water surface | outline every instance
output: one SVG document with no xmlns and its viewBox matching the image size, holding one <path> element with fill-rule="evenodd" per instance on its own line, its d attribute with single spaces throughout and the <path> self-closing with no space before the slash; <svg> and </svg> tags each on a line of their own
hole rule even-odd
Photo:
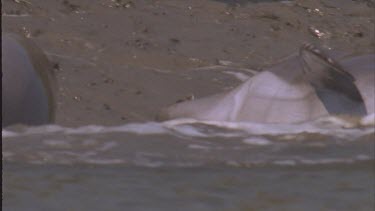
<svg viewBox="0 0 375 211">
<path fill-rule="evenodd" d="M 4 194 L 3 207 L 7 210 L 55 210 L 247 210 L 369 210 L 373 208 L 375 191 L 374 172 L 374 139 L 373 116 L 369 116 L 370 122 L 355 123 L 335 118 L 326 118 L 304 124 L 292 125 L 270 125 L 251 123 L 215 122 L 205 122 L 188 119 L 183 119 L 160 123 L 153 122 L 135 123 L 116 126 L 101 126 L 95 125 L 71 128 L 54 125 L 38 127 L 14 127 L 3 131 L 3 188 Z"/>
</svg>

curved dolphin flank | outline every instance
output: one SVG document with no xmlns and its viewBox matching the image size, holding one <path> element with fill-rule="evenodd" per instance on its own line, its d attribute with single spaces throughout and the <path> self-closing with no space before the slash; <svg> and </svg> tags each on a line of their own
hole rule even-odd
<svg viewBox="0 0 375 211">
<path fill-rule="evenodd" d="M 54 93 L 56 84 L 51 65 L 46 57 L 40 49 L 33 43 L 16 35 L 10 34 L 2 34 L 2 127 L 14 124 L 18 124 L 37 125 L 49 123 L 54 120 L 54 112 L 55 106 Z"/>
<path fill-rule="evenodd" d="M 193 118 L 203 120 L 232 121 L 249 121 L 263 123 L 295 123 L 307 121 L 331 114 L 362 115 L 375 112 L 374 106 L 375 92 L 375 54 L 358 56 L 350 58 L 345 58 L 338 62 L 309 45 L 303 45 L 298 56 L 291 57 L 287 60 L 261 72 L 252 77 L 231 91 L 195 100 L 175 104 L 163 110 L 159 115 L 159 119 L 185 118 Z"/>
<path fill-rule="evenodd" d="M 306 44 L 300 50 L 300 59 L 302 63 L 302 68 L 307 80 L 315 90 L 316 94 L 323 103 L 328 112 L 335 115 L 346 114 L 363 116 L 367 114 L 365 104 L 360 92 L 355 83 L 356 80 L 352 74 L 348 72 L 338 63 L 329 57 L 325 56 L 320 50 L 313 47 L 312 45 Z"/>
<path fill-rule="evenodd" d="M 369 55 L 364 55 L 352 57 L 353 58 L 346 59 L 341 62 L 341 66 L 351 74 L 355 78 L 354 82 L 361 95 L 364 102 L 367 114 L 371 114 L 375 113 L 375 54 L 367 54 Z"/>
</svg>

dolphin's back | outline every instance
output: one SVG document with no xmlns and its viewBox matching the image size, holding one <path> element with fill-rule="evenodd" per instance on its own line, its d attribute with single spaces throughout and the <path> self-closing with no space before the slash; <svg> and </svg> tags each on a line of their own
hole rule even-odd
<svg viewBox="0 0 375 211">
<path fill-rule="evenodd" d="M 368 114 L 375 113 L 375 58 L 375 54 L 367 54 L 345 59 L 341 63 L 342 67 L 354 76 L 356 85 L 360 91 L 361 95 L 364 100 Z"/>
<path fill-rule="evenodd" d="M 348 58 L 342 58 L 339 62 L 335 61 L 307 45 L 302 47 L 299 55 L 292 56 L 280 63 L 257 74 L 231 91 L 200 99 L 176 104 L 162 111 L 162 115 L 165 119 L 187 117 L 206 120 L 241 121 L 249 121 L 265 123 L 293 123 L 307 121 L 331 114 L 363 115 L 374 112 L 375 84 L 375 55 L 366 55 Z"/>
<path fill-rule="evenodd" d="M 251 121 L 268 123 L 299 122 L 305 121 L 316 118 L 323 115 L 327 115 L 328 113 L 310 85 L 303 80 L 303 74 L 301 74 L 301 68 L 298 57 L 293 57 L 267 70 L 261 72 L 242 85 L 247 89 L 242 88 L 247 94 L 242 103 L 241 108 L 236 117 L 230 120 L 234 121 Z"/>
<path fill-rule="evenodd" d="M 252 77 L 238 87 L 231 91 L 199 99 L 176 104 L 162 111 L 161 118 L 164 119 L 188 117 L 204 120 L 237 121 L 250 121 L 268 123 L 301 122 L 319 117 L 328 113 L 309 84 L 304 81 L 298 57 L 294 56 L 283 62 L 261 72 Z"/>
<path fill-rule="evenodd" d="M 2 34 L 2 126 L 4 127 L 12 124 L 23 123 L 21 124 L 35 125 L 49 123 L 53 118 L 53 103 L 51 88 L 47 86 L 51 82 L 47 76 L 47 75 L 51 74 L 51 65 L 40 49 L 35 46 L 29 41 L 24 40 L 14 35 L 6 34 Z"/>
</svg>

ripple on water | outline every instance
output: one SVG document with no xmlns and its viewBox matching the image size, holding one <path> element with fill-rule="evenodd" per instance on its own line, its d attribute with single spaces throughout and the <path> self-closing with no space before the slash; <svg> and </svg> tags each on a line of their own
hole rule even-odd
<svg viewBox="0 0 375 211">
<path fill-rule="evenodd" d="M 8 128 L 2 131 L 3 143 L 3 161 L 13 161 L 37 164 L 76 164 L 74 163 L 105 165 L 132 165 L 149 167 L 174 166 L 186 167 L 216 164 L 249 167 L 271 165 L 284 166 L 352 164 L 360 162 L 370 162 L 374 160 L 374 114 L 356 120 L 334 117 L 323 118 L 315 121 L 299 124 L 263 124 L 248 122 L 228 122 L 200 121 L 192 119 L 177 119 L 159 123 L 155 122 L 135 123 L 109 127 L 97 125 L 93 125 L 71 128 L 54 125 L 35 127 L 24 127 Z"/>
</svg>

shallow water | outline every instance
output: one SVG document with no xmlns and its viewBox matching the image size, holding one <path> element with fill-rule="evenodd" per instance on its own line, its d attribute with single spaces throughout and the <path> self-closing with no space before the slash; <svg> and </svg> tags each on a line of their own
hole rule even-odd
<svg viewBox="0 0 375 211">
<path fill-rule="evenodd" d="M 3 188 L 4 194 L 3 209 L 8 210 L 187 210 L 333 210 L 372 210 L 374 202 L 373 196 L 374 192 L 373 172 L 370 164 L 363 163 L 354 165 L 332 165 L 317 167 L 286 167 L 272 168 L 268 167 L 242 168 L 233 168 L 215 165 L 202 167 L 184 168 L 157 168 L 104 166 L 100 165 L 68 166 L 55 165 L 35 166 L 18 164 L 10 165 L 5 164 L 4 184 Z"/>
<path fill-rule="evenodd" d="M 351 122 L 332 117 L 298 125 L 270 125 L 251 123 L 215 122 L 182 119 L 159 123 L 154 122 L 136 123 L 114 126 L 89 126 L 70 128 L 53 125 L 38 127 L 25 127 L 19 126 L 3 130 L 3 191 L 4 195 L 3 206 L 6 210 L 23 210 L 31 207 L 35 210 L 125 210 L 205 210 L 371 210 L 375 202 L 373 197 L 375 193 L 374 168 L 374 116 L 370 115 L 364 119 Z"/>
<path fill-rule="evenodd" d="M 375 190 L 374 116 L 359 124 L 332 118 L 297 125 L 267 125 L 248 123 L 202 122 L 186 119 L 161 123 L 149 122 L 159 109 L 187 96 L 201 97 L 231 88 L 253 73 L 249 68 L 258 70 L 271 65 L 294 52 L 304 42 L 318 43 L 323 46 L 349 53 L 374 52 L 373 1 L 332 0 L 328 1 L 261 1 L 267 4 L 253 4 L 254 0 L 135 1 L 133 6 L 126 1 L 43 1 L 39 0 L 13 1 L 2 1 L 3 31 L 23 34 L 37 43 L 55 64 L 59 86 L 57 125 L 34 127 L 17 126 L 3 130 L 3 210 L 213 210 L 313 210 L 373 210 Z M 228 64 L 237 70 L 230 71 Z M 101 124 L 80 127 L 92 123 Z"/>
</svg>

